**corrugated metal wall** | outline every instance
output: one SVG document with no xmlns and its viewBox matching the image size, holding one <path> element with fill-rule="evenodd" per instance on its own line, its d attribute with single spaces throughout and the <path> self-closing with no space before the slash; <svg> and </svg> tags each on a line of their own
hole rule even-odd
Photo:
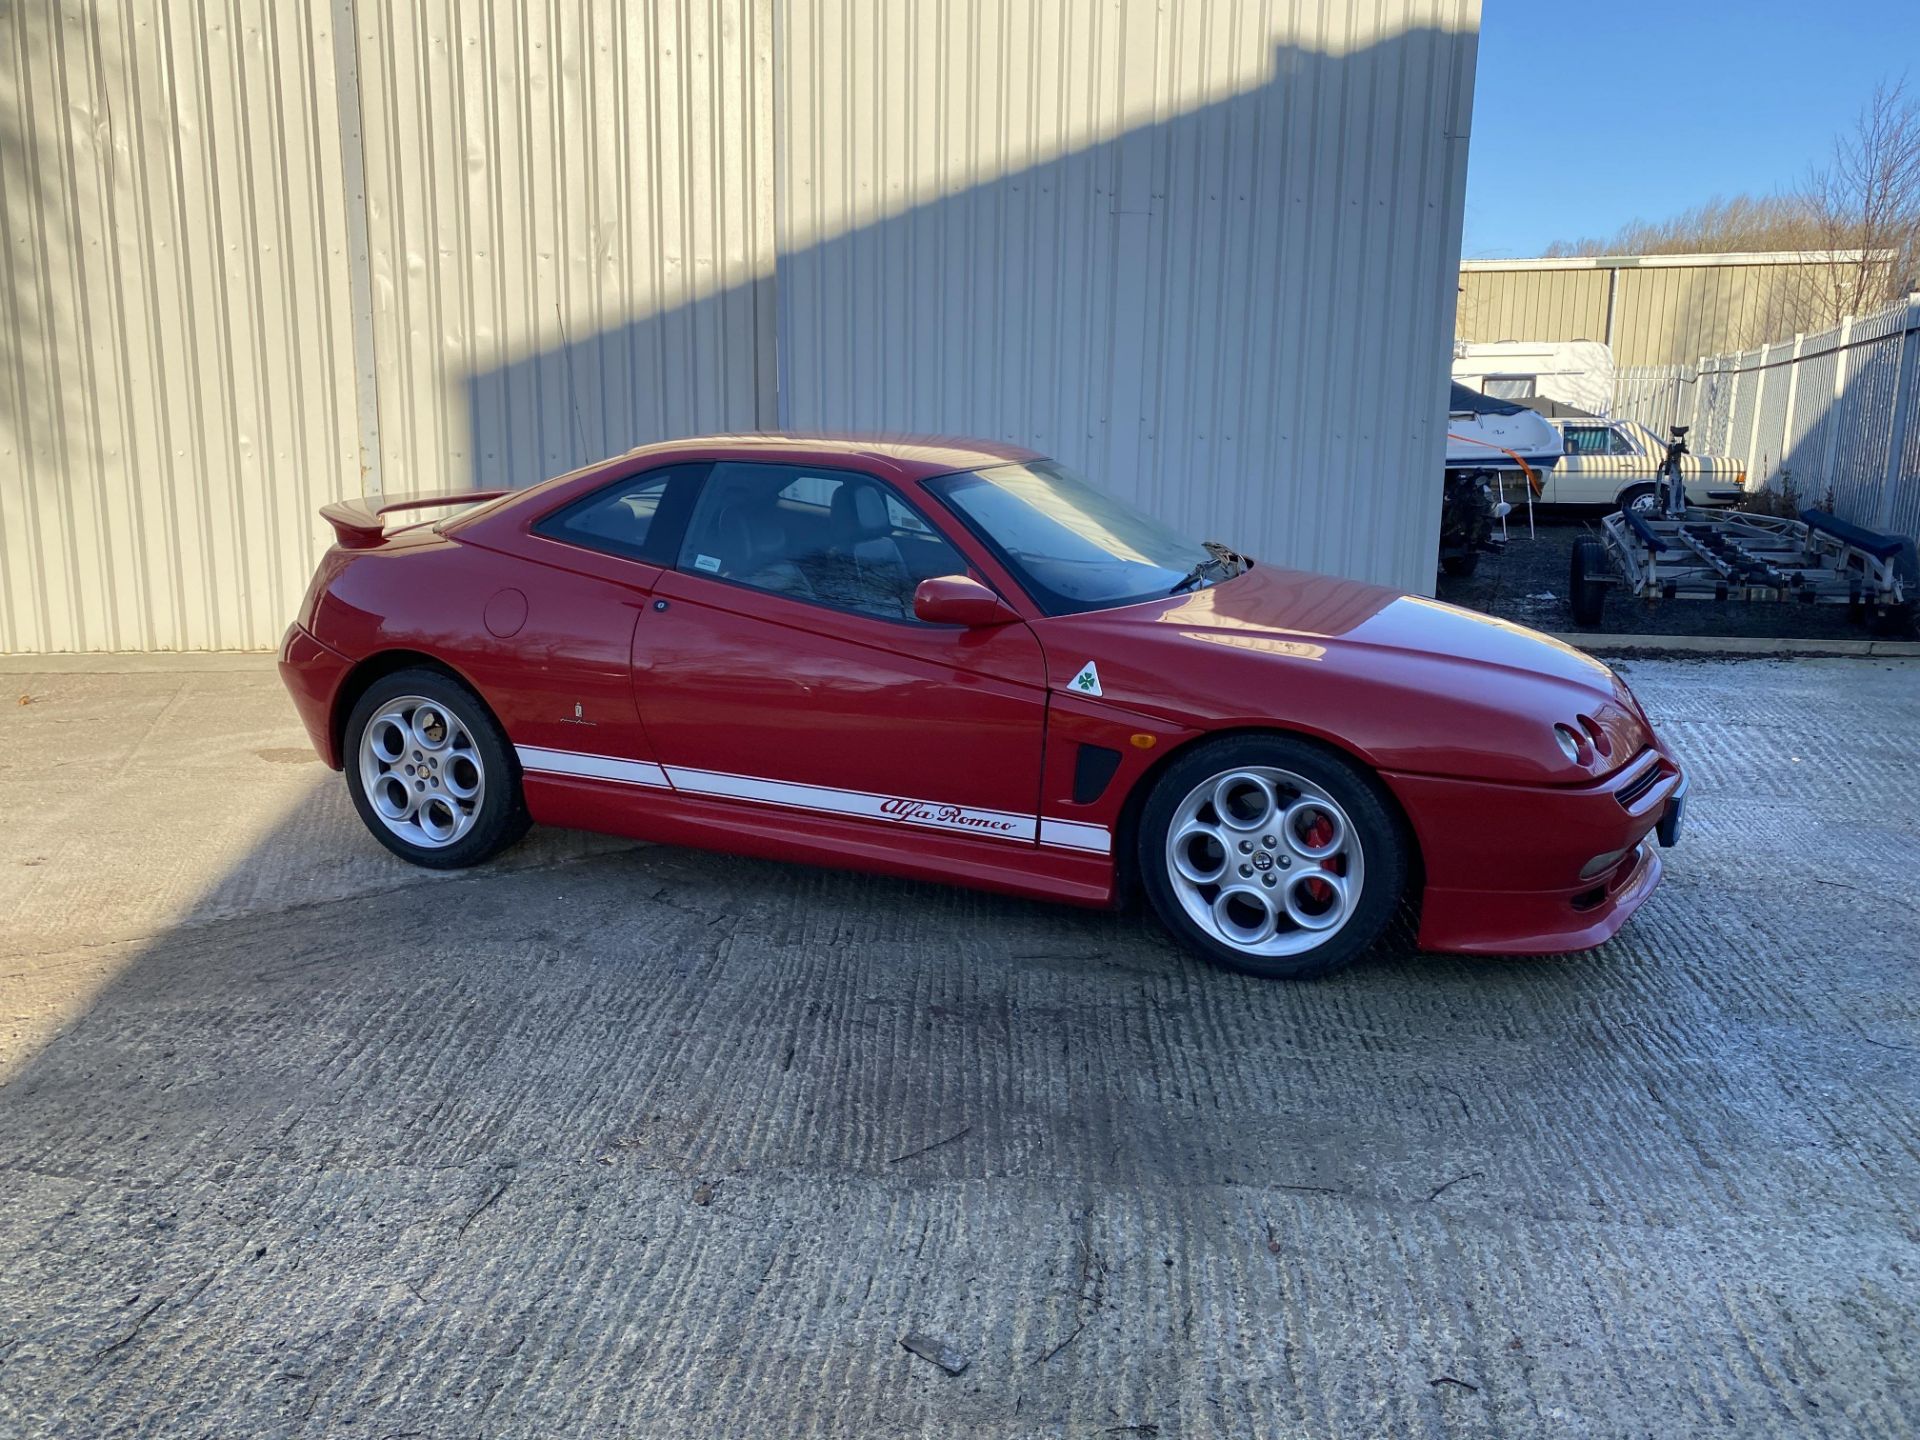
<svg viewBox="0 0 1920 1440">
<path fill-rule="evenodd" d="M 356 32 L 373 347 L 377 381 L 379 486 L 387 491 L 530 483 L 655 438 L 772 426 L 771 13 L 748 0 L 600 0 L 468 0 L 420 6 L 359 5 Z"/>
<path fill-rule="evenodd" d="M 1266 558 L 1427 589 L 1432 584 L 1445 383 L 1478 18 L 1478 4 L 1256 5 L 1208 0 L 1174 6 L 1080 2 L 1030 7 L 911 5 L 829 12 L 789 5 L 779 31 L 778 239 L 783 418 L 798 427 L 974 432 L 1040 447 L 1190 531 L 1231 539 Z"/>
<path fill-rule="evenodd" d="M 1462 267 L 1455 338 L 1469 341 L 1590 339 L 1610 341 L 1617 366 L 1693 365 L 1701 356 L 1736 350 L 1790 335 L 1801 325 L 1820 283 L 1808 273 L 1825 267 L 1800 260 L 1753 264 L 1747 257 L 1730 257 L 1724 264 L 1662 263 L 1675 258 L 1693 261 L 1702 258 L 1649 256 L 1514 262 L 1473 261 Z"/>
<path fill-rule="evenodd" d="M 306 584 L 319 538 L 316 507 L 358 485 L 351 307 L 330 11 L 253 1 L 159 6 L 122 4 L 0 6 L 0 177 L 7 247 L 0 280 L 0 650 L 207 648 L 258 645 L 275 637 Z"/>
<path fill-rule="evenodd" d="M 1098 0 L 1034 7 L 779 0 L 425 0 L 421 3 L 79 0 L 0 9 L 0 195 L 8 236 L 0 339 L 0 650 L 244 647 L 274 643 L 325 540 L 314 511 L 337 495 L 531 481 L 654 437 L 776 424 L 949 430 L 1019 438 L 1057 453 L 1191 528 L 1234 537 L 1263 556 L 1422 586 L 1431 584 L 1442 407 L 1478 19 L 1478 0 L 1382 0 L 1363 6 Z"/>
<path fill-rule="evenodd" d="M 1476 264 L 1461 271 L 1455 338 L 1474 342 L 1512 340 L 1536 341 L 1601 340 L 1605 338 L 1609 275 L 1597 269 L 1509 270 L 1487 271 Z"/>
</svg>

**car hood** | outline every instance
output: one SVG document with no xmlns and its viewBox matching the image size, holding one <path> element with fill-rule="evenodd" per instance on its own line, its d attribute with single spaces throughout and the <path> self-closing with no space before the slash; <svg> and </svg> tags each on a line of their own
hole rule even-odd
<svg viewBox="0 0 1920 1440">
<path fill-rule="evenodd" d="M 1603 663 L 1554 638 L 1496 618 L 1378 586 L 1258 565 L 1234 579 L 1179 597 L 1043 623 L 1051 680 L 1063 687 L 1086 658 L 1098 658 L 1105 699 L 1160 714 L 1194 716 L 1206 727 L 1277 724 L 1317 733 L 1354 749 L 1383 769 L 1574 784 L 1618 766 L 1653 741 L 1651 731 L 1626 685 Z M 1590 767 L 1573 766 L 1552 736 L 1556 723 L 1579 728 L 1584 715 L 1606 739 Z"/>
<path fill-rule="evenodd" d="M 1172 625 L 1211 643 L 1263 647 L 1260 642 L 1281 639 L 1308 644 L 1333 642 L 1344 650 L 1437 657 L 1533 675 L 1549 675 L 1612 693 L 1613 675 L 1602 662 L 1552 637 L 1479 612 L 1369 584 L 1261 565 L 1227 583 L 1190 593 L 1159 614 L 1155 623 Z"/>
</svg>

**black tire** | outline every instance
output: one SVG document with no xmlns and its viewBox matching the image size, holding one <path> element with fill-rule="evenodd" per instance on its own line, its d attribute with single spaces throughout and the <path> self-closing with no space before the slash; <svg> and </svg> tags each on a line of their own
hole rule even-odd
<svg viewBox="0 0 1920 1440">
<path fill-rule="evenodd" d="M 1463 554 L 1442 557 L 1441 564 L 1443 570 L 1449 577 L 1462 578 L 1470 577 L 1476 572 L 1480 559 L 1480 553 L 1476 551 Z"/>
<path fill-rule="evenodd" d="M 1596 626 L 1602 621 L 1607 590 L 1608 565 L 1605 547 L 1598 541 L 1591 538 L 1581 538 L 1575 542 L 1570 560 L 1568 588 L 1569 603 L 1575 623 L 1584 626 Z"/>
<path fill-rule="evenodd" d="M 1622 511 L 1633 511 L 1641 501 L 1650 499 L 1655 501 L 1657 510 L 1658 505 L 1659 489 L 1653 484 L 1645 483 L 1632 486 L 1622 492 L 1618 498 L 1618 508 Z"/>
<path fill-rule="evenodd" d="M 375 681 L 353 706 L 345 728 L 342 747 L 348 786 L 355 807 L 372 835 L 401 858 L 428 869 L 457 869 L 479 864 L 518 841 L 531 825 L 522 794 L 520 770 L 514 752 L 488 707 L 470 687 L 444 672 L 422 667 L 394 672 Z M 391 828 L 368 794 L 362 770 L 362 742 L 368 726 L 392 700 L 417 695 L 443 708 L 465 728 L 482 767 L 483 787 L 469 827 L 449 844 L 437 846 L 413 842 Z"/>
<path fill-rule="evenodd" d="M 1298 736 L 1249 735 L 1204 742 L 1179 756 L 1155 782 L 1143 808 L 1137 839 L 1137 862 L 1144 890 L 1158 920 L 1185 948 L 1223 967 L 1263 978 L 1307 980 L 1328 975 L 1351 963 L 1379 938 L 1395 914 L 1407 882 L 1409 842 L 1392 803 L 1375 777 L 1362 766 L 1329 747 Z M 1355 833 L 1364 862 L 1359 895 L 1344 921 L 1316 946 L 1293 955 L 1262 955 L 1235 946 L 1203 926 L 1184 906 L 1168 863 L 1168 832 L 1183 803 L 1205 781 L 1243 767 L 1289 771 L 1316 786 L 1340 806 Z"/>
</svg>

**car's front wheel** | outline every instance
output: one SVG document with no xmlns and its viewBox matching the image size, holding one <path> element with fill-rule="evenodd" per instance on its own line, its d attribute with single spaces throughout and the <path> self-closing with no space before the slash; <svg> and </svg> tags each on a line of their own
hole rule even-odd
<svg viewBox="0 0 1920 1440">
<path fill-rule="evenodd" d="M 1177 759 L 1157 781 L 1142 811 L 1138 860 L 1146 891 L 1160 921 L 1192 949 L 1224 966 L 1263 977 L 1301 979 L 1325 975 L 1351 962 L 1377 939 L 1391 919 L 1406 884 L 1406 841 L 1377 780 L 1350 759 L 1306 739 L 1275 735 L 1230 737 L 1202 744 Z"/>
<path fill-rule="evenodd" d="M 354 805 L 374 837 L 404 859 L 428 868 L 451 869 L 478 864 L 519 839 L 529 827 L 517 773 L 506 737 L 479 697 L 467 686 L 438 670 L 414 667 L 376 679 L 353 707 L 345 729 L 347 778 Z"/>
</svg>

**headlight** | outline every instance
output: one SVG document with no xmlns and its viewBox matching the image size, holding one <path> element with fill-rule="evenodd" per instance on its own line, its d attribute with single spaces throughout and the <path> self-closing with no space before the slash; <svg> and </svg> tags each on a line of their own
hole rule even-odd
<svg viewBox="0 0 1920 1440">
<path fill-rule="evenodd" d="M 1570 761 L 1584 769 L 1602 770 L 1615 751 L 1614 739 L 1594 716 L 1586 713 L 1578 713 L 1570 723 L 1556 723 L 1553 728 L 1555 741 Z"/>
<path fill-rule="evenodd" d="M 1592 750 L 1584 736 L 1566 724 L 1555 724 L 1553 731 L 1555 740 L 1570 761 L 1583 767 L 1589 765 L 1593 758 Z"/>
</svg>

